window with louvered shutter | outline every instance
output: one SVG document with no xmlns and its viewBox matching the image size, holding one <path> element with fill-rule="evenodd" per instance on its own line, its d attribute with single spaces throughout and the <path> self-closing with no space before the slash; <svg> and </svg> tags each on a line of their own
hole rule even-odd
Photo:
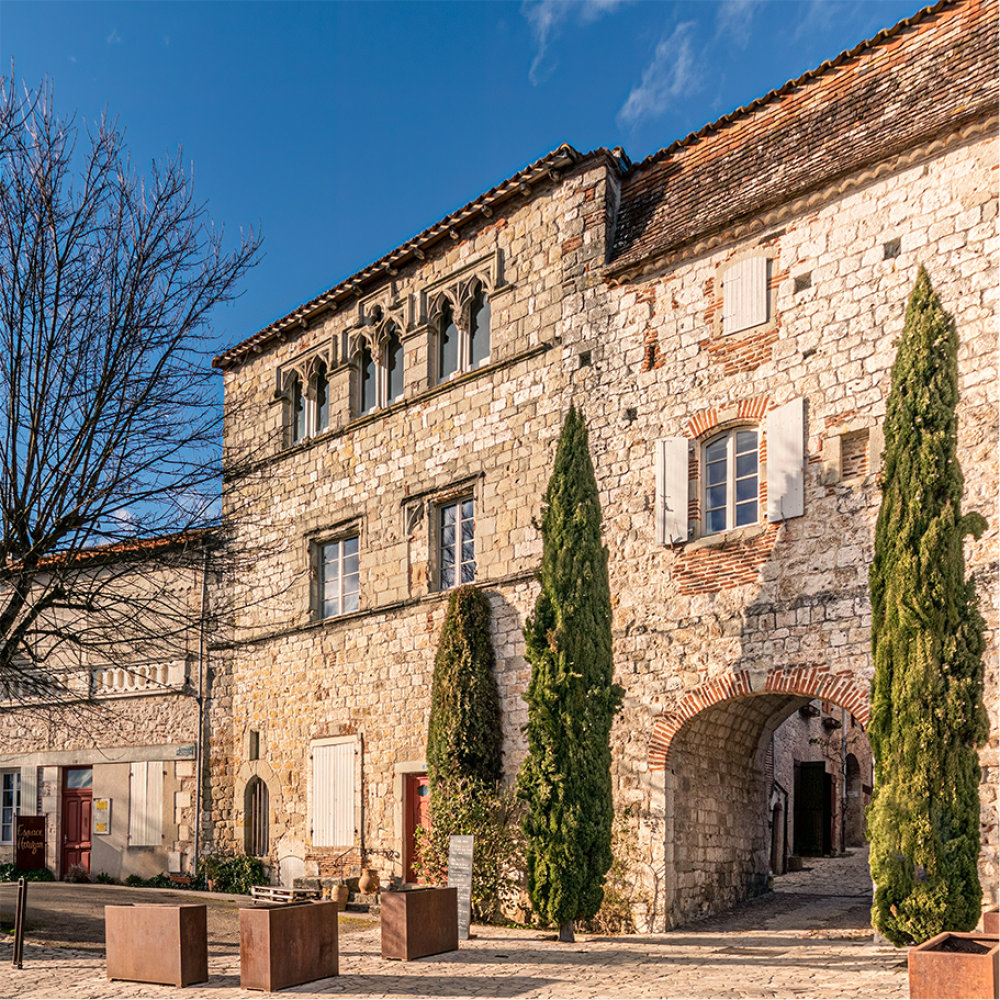
<svg viewBox="0 0 1000 1000">
<path fill-rule="evenodd" d="M 804 400 L 797 397 L 767 414 L 767 517 L 771 523 L 802 515 L 804 511 Z"/>
<path fill-rule="evenodd" d="M 30 816 L 38 816 L 40 812 L 38 797 L 39 793 L 38 772 L 38 766 L 30 765 L 21 768 L 21 805 L 19 815 Z"/>
<path fill-rule="evenodd" d="M 356 744 L 354 740 L 334 744 L 314 746 L 313 751 L 313 845 L 320 847 L 348 847 L 355 843 L 355 760 Z"/>
<path fill-rule="evenodd" d="M 163 796 L 163 763 L 157 761 L 133 763 L 130 768 L 129 835 L 130 846 L 161 846 L 162 840 Z"/>
<path fill-rule="evenodd" d="M 769 309 L 768 290 L 768 257 L 756 256 L 735 263 L 724 272 L 722 278 L 723 308 L 723 334 L 732 334 L 767 322 Z"/>
<path fill-rule="evenodd" d="M 684 437 L 662 439 L 656 443 L 655 463 L 656 485 L 656 538 L 659 545 L 670 545 L 688 540 L 688 495 L 689 491 L 688 442 Z"/>
</svg>

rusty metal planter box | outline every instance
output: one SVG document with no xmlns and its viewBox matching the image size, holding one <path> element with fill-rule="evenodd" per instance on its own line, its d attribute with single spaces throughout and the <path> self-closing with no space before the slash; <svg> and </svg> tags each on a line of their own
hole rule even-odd
<svg viewBox="0 0 1000 1000">
<path fill-rule="evenodd" d="M 1000 932 L 1000 910 L 993 908 L 983 913 L 983 918 L 984 932 L 989 935 L 997 937 Z"/>
<path fill-rule="evenodd" d="M 207 912 L 204 904 L 141 904 L 137 905 L 105 907 L 107 979 L 154 983 L 179 987 L 208 980 Z"/>
<path fill-rule="evenodd" d="M 286 904 L 266 904 L 240 910 L 241 989 L 272 991 L 339 974 L 338 909 L 336 902 L 324 901 Z"/>
<path fill-rule="evenodd" d="M 912 1000 L 989 1000 L 998 996 L 998 955 L 1000 948 L 997 937 L 981 933 L 944 932 L 913 948 L 908 955 L 910 994 Z"/>
<path fill-rule="evenodd" d="M 458 949 L 458 889 L 452 888 L 422 888 L 382 893 L 380 898 L 382 959 L 408 960 Z"/>
</svg>

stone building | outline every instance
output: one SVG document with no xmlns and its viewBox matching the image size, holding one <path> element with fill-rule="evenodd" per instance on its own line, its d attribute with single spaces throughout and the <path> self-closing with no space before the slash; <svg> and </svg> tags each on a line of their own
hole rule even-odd
<svg viewBox="0 0 1000 1000">
<path fill-rule="evenodd" d="M 213 730 L 212 814 L 217 846 L 253 850 L 272 864 L 276 879 L 331 874 L 373 852 L 383 873 L 408 874 L 411 830 L 426 794 L 424 757 L 433 657 L 451 585 L 474 580 L 492 603 L 508 777 L 513 780 L 525 751 L 523 624 L 533 605 L 541 544 L 535 526 L 564 414 L 574 400 L 587 417 L 604 514 L 614 606 L 615 670 L 628 695 L 612 736 L 617 807 L 629 808 L 649 892 L 642 927 L 666 928 L 750 897 L 765 887 L 775 849 L 772 736 L 785 719 L 817 700 L 865 725 L 871 676 L 867 571 L 872 551 L 882 424 L 896 340 L 920 264 L 960 330 L 960 454 L 968 508 L 987 515 L 989 531 L 965 549 L 988 623 L 987 689 L 991 719 L 997 716 L 997 3 L 940 3 L 635 164 L 620 150 L 557 148 L 359 272 L 222 354 L 229 448 L 259 450 L 257 478 L 227 483 L 237 544 L 259 546 L 259 556 L 234 585 L 238 643 L 217 668 L 226 678 L 227 707 Z M 996 726 L 983 753 L 983 879 L 994 902 L 997 881 Z"/>
<path fill-rule="evenodd" d="M 45 817 L 45 865 L 60 879 L 76 864 L 95 877 L 102 872 L 120 881 L 132 874 L 146 878 L 165 872 L 189 872 L 199 849 L 194 823 L 198 808 L 199 710 L 205 677 L 201 625 L 206 597 L 202 561 L 199 535 L 90 549 L 74 560 L 72 576 L 80 593 L 100 594 L 92 617 L 60 617 L 51 648 L 43 657 L 44 673 L 36 680 L 29 665 L 15 682 L 0 686 L 0 786 L 3 796 L 0 829 L 0 863 L 15 862 L 15 816 Z M 71 631 L 79 641 L 64 642 L 59 629 Z"/>
</svg>

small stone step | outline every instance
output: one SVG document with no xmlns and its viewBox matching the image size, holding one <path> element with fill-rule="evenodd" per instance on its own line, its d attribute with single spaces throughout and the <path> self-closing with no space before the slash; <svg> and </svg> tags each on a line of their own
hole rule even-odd
<svg viewBox="0 0 1000 1000">
<path fill-rule="evenodd" d="M 346 905 L 345 912 L 350 913 L 367 915 L 372 917 L 376 917 L 380 915 L 380 906 L 376 904 L 349 902 Z"/>
</svg>

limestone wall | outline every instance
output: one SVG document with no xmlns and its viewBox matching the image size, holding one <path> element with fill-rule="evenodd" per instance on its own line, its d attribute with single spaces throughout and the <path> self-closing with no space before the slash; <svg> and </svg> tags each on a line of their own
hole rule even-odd
<svg viewBox="0 0 1000 1000">
<path fill-rule="evenodd" d="M 572 399 L 586 414 L 604 511 L 613 598 L 616 678 L 628 694 L 613 735 L 614 781 L 618 805 L 631 807 L 657 904 L 645 918 L 652 929 L 732 903 L 760 889 L 769 851 L 761 749 L 787 714 L 810 697 L 826 697 L 864 718 L 871 675 L 867 574 L 879 497 L 875 480 L 894 343 L 921 263 L 957 324 L 961 340 L 960 456 L 966 475 L 966 507 L 986 514 L 990 531 L 966 548 L 990 630 L 986 689 L 992 719 L 997 713 L 997 607 L 996 137 L 982 134 L 926 148 L 891 170 L 847 177 L 772 226 L 752 219 L 734 239 L 615 286 L 601 276 L 618 170 L 603 156 L 587 159 L 559 183 L 505 208 L 494 220 L 363 293 L 357 307 L 343 307 L 226 371 L 229 448 L 258 448 L 262 462 L 255 475 L 230 484 L 229 511 L 240 550 L 254 553 L 236 587 L 239 612 L 231 681 L 232 755 L 222 768 L 233 781 L 231 804 L 211 813 L 239 844 L 245 830 L 244 790 L 253 776 L 265 778 L 271 793 L 269 861 L 275 868 L 327 874 L 345 847 L 401 849 L 400 773 L 421 768 L 425 742 L 432 661 L 446 602 L 435 581 L 435 511 L 448 498 L 472 496 L 476 507 L 476 579 L 491 599 L 504 715 L 506 772 L 513 778 L 523 753 L 525 667 L 520 629 L 531 608 L 541 543 L 534 526 L 563 415 Z M 758 524 L 717 535 L 703 534 L 702 446 L 714 434 L 733 425 L 757 427 L 762 485 L 766 479 L 769 415 L 782 404 L 803 398 L 804 514 L 773 523 L 764 520 L 765 486 Z M 437 386 L 428 371 L 434 336 L 418 306 L 422 290 L 446 287 L 500 255 L 504 280 L 491 296 L 493 349 L 489 366 Z M 407 390 L 403 400 L 364 417 L 352 416 L 350 395 L 357 373 L 343 347 L 357 342 L 364 306 L 380 301 L 407 319 Z M 312 843 L 312 747 L 354 735 L 359 757 L 355 844 L 326 848 Z M 287 441 L 287 400 L 275 395 L 276 373 L 323 343 L 339 346 L 331 428 L 300 444 Z M 655 442 L 670 436 L 689 440 L 691 540 L 667 546 L 656 541 Z M 360 537 L 360 611 L 316 621 L 315 543 L 347 533 Z M 769 321 L 740 335 L 722 333 L 722 272 L 735 261 L 762 253 L 770 259 Z M 996 733 L 984 755 L 984 887 L 997 884 Z M 248 760 L 249 732 L 259 733 L 261 759 Z M 702 697 L 712 716 L 684 715 Z M 225 720 L 220 714 L 214 736 L 223 747 Z"/>
</svg>

